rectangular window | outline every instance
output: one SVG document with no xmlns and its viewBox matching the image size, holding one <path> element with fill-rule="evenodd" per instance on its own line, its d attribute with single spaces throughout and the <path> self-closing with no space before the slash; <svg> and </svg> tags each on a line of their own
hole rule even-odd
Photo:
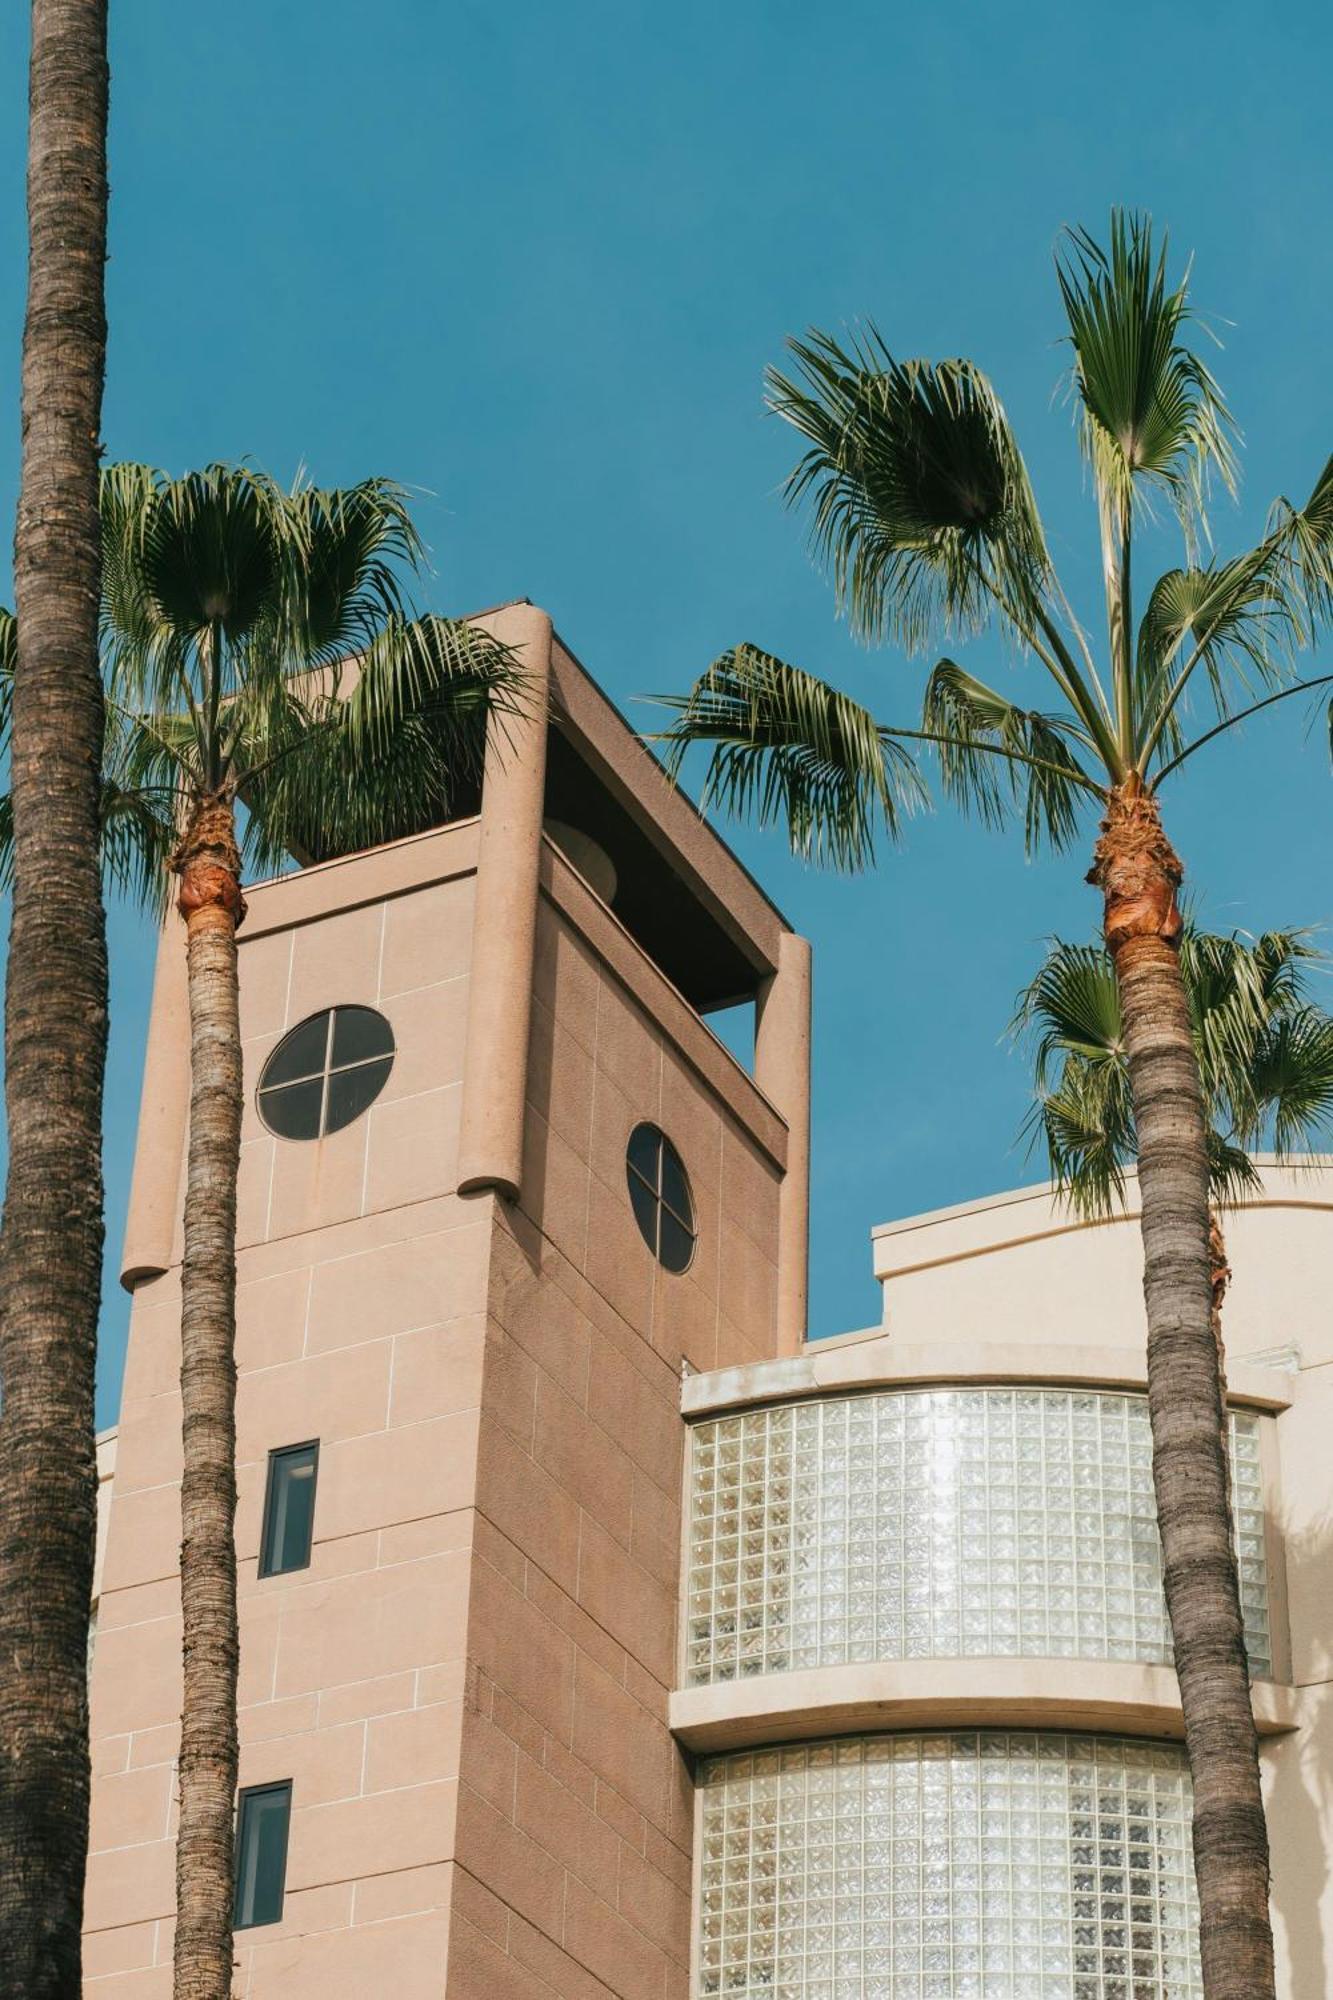
<svg viewBox="0 0 1333 2000">
<path fill-rule="evenodd" d="M 291 1780 L 242 1790 L 239 1798 L 236 1840 L 236 1876 L 234 1923 L 237 1929 L 276 1923 L 282 1919 L 292 1791 Z"/>
<path fill-rule="evenodd" d="M 259 1577 L 266 1577 L 303 1569 L 310 1564 L 319 1442 L 311 1442 L 270 1452 L 260 1551 Z"/>
</svg>

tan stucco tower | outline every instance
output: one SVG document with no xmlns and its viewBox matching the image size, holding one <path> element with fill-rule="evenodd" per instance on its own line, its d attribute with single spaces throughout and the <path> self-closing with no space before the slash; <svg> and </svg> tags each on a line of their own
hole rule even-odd
<svg viewBox="0 0 1333 2000">
<path fill-rule="evenodd" d="M 238 1309 L 242 1788 L 291 1785 L 282 1917 L 238 1930 L 236 1993 L 253 1999 L 678 2000 L 688 1985 L 693 1804 L 686 1764 L 669 1731 L 680 1559 L 681 1375 L 796 1354 L 805 1335 L 809 950 L 656 766 L 532 605 L 512 604 L 484 621 L 523 653 L 535 692 L 531 716 L 491 742 L 478 813 L 406 840 L 256 885 L 240 944 L 247 1101 L 241 1176 Z M 173 1780 L 179 1709 L 179 1211 L 186 1110 L 183 954 L 170 922 L 159 961 L 123 1271 L 134 1300 L 93 1666 L 94 1825 L 87 1907 L 87 1993 L 150 2000 L 170 1992 Z M 368 1009 L 392 1030 L 393 1064 L 368 1110 L 314 1140 L 279 1137 L 255 1100 L 265 1063 L 294 1028 L 338 1007 Z M 627 1148 L 639 1127 L 667 1136 L 688 1177 L 695 1243 L 684 1270 L 669 1269 L 647 1240 L 627 1175 Z M 309 1564 L 261 1575 L 271 1454 L 319 1445 Z M 754 1075 L 710 1032 L 706 1013 L 740 1000 L 756 1003 Z"/>
</svg>

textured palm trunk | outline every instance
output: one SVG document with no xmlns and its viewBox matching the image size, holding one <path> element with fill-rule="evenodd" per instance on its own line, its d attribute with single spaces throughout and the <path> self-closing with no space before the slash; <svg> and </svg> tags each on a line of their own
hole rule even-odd
<svg viewBox="0 0 1333 2000">
<path fill-rule="evenodd" d="M 102 1251 L 101 1106 L 107 1023 L 107 967 L 97 834 L 103 707 L 97 641 L 100 564 L 97 461 L 105 351 L 106 129 L 106 0 L 33 0 L 28 193 L 30 255 L 22 366 L 22 472 L 15 545 L 18 660 L 13 693 L 11 766 L 15 837 L 13 912 L 5 1001 L 5 1087 L 10 1149 L 0 1261 L 0 1995 L 10 2000 L 77 2000 L 89 1798 L 86 1662 L 95 1527 L 94 1366 Z"/>
<path fill-rule="evenodd" d="M 1104 892 L 1106 938 L 1119 986 L 1138 1143 L 1148 1336 L 1148 1392 L 1154 1451 L 1154 1479 L 1167 1596 L 1195 1800 L 1193 1834 L 1206 2000 L 1273 2000 L 1274 1974 L 1268 1907 L 1268 1851 L 1230 1519 L 1210 1232 L 1209 1181 L 1204 1110 L 1178 953 L 1181 921 L 1175 895 L 1183 870 L 1161 828 L 1156 801 L 1131 784 L 1112 794 L 1090 877 Z"/>
<path fill-rule="evenodd" d="M 1227 1382 L 1223 1319 L 1223 1306 L 1232 1273 L 1228 1261 L 1224 1232 L 1216 1209 L 1210 1209 L 1209 1238 L 1211 1323 L 1215 1345 L 1221 1415 L 1221 1433 L 1228 1508 L 1229 1531 L 1234 1539 L 1234 1518 L 1231 1514 L 1231 1482 L 1230 1437 L 1227 1403 Z"/>
<path fill-rule="evenodd" d="M 233 1830 L 238 1761 L 236 1703 L 239 1653 L 235 1545 L 235 1302 L 236 1207 L 242 1097 L 236 930 L 244 912 L 231 799 L 207 798 L 197 802 L 173 866 L 180 877 L 179 908 L 186 921 L 191 1038 L 191 1102 L 182 1277 L 181 1360 L 183 1451 L 181 1574 L 184 1672 L 179 1781 L 180 1810 L 176 1867 L 175 2000 L 231 2000 L 233 1965 Z"/>
</svg>

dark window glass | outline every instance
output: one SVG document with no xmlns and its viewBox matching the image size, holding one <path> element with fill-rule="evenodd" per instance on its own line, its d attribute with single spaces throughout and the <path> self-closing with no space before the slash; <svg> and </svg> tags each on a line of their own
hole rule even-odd
<svg viewBox="0 0 1333 2000">
<path fill-rule="evenodd" d="M 317 1441 L 270 1452 L 261 1540 L 259 1575 L 265 1577 L 308 1567 L 311 1553 L 318 1456 Z"/>
<path fill-rule="evenodd" d="M 694 1234 L 675 1218 L 664 1206 L 660 1218 L 660 1238 L 658 1254 L 662 1265 L 671 1273 L 681 1273 L 687 1269 L 692 1258 L 695 1240 Z"/>
<path fill-rule="evenodd" d="M 238 1929 L 279 1922 L 282 1918 L 292 1790 L 291 1781 L 244 1789 L 239 1798 L 236 1841 L 236 1876 L 234 1922 Z"/>
<path fill-rule="evenodd" d="M 327 1010 L 294 1028 L 272 1053 L 261 1076 L 257 1098 L 260 1115 L 269 1130 L 287 1139 L 314 1140 L 340 1129 L 365 1111 L 382 1089 L 392 1066 L 395 1047 L 391 1026 L 383 1016 L 364 1006 L 350 1006 Z"/>
<path fill-rule="evenodd" d="M 640 1123 L 632 1132 L 628 1143 L 627 1156 L 628 1164 L 655 1192 L 658 1186 L 663 1135 L 656 1127 Z"/>
<path fill-rule="evenodd" d="M 697 1236 L 692 1199 L 684 1167 L 672 1144 L 657 1127 L 644 1123 L 634 1128 L 627 1146 L 627 1182 L 635 1218 L 646 1243 L 666 1269 L 676 1274 L 685 1271 L 692 1259 Z"/>
<path fill-rule="evenodd" d="M 325 1085 L 322 1077 L 314 1080 L 262 1091 L 259 1100 L 261 1113 L 267 1126 L 275 1135 L 293 1139 L 312 1139 L 319 1135 Z"/>
<path fill-rule="evenodd" d="M 383 1016 L 364 1006 L 338 1007 L 335 1015 L 331 1067 L 338 1069 L 376 1057 L 392 1056 L 394 1049 L 392 1031 Z"/>
<path fill-rule="evenodd" d="M 335 1131 L 350 1123 L 370 1106 L 381 1090 L 392 1066 L 391 1058 L 359 1065 L 348 1070 L 331 1072 L 328 1082 L 328 1100 L 325 1130 Z"/>
<path fill-rule="evenodd" d="M 323 1013 L 302 1023 L 283 1039 L 270 1057 L 264 1073 L 264 1087 L 322 1075 L 326 1066 L 330 1015 Z"/>
</svg>

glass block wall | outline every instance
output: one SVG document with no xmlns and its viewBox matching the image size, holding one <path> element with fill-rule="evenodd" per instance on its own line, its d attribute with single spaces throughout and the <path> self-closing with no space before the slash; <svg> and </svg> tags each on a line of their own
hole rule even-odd
<svg viewBox="0 0 1333 2000">
<path fill-rule="evenodd" d="M 831 1664 L 907 1658 L 1030 1655 L 1169 1663 L 1172 1658 L 1154 1510 L 1147 1401 L 1143 1395 L 1046 1389 L 950 1389 L 870 1393 L 773 1406 L 698 1423 L 692 1430 L 685 1673 L 687 1685 Z M 1271 1673 L 1258 1416 L 1238 1411 L 1231 1415 L 1233 1489 L 1246 1635 L 1252 1672 Z"/>
<path fill-rule="evenodd" d="M 701 1768 L 698 1993 L 735 2000 L 1054 2000 L 1197 2000 L 1201 1995 L 1190 1840 L 1191 1793 L 1184 1751 L 1174 1746 L 1057 1734 L 953 1733 L 854 1739 L 715 1758 Z"/>
</svg>

